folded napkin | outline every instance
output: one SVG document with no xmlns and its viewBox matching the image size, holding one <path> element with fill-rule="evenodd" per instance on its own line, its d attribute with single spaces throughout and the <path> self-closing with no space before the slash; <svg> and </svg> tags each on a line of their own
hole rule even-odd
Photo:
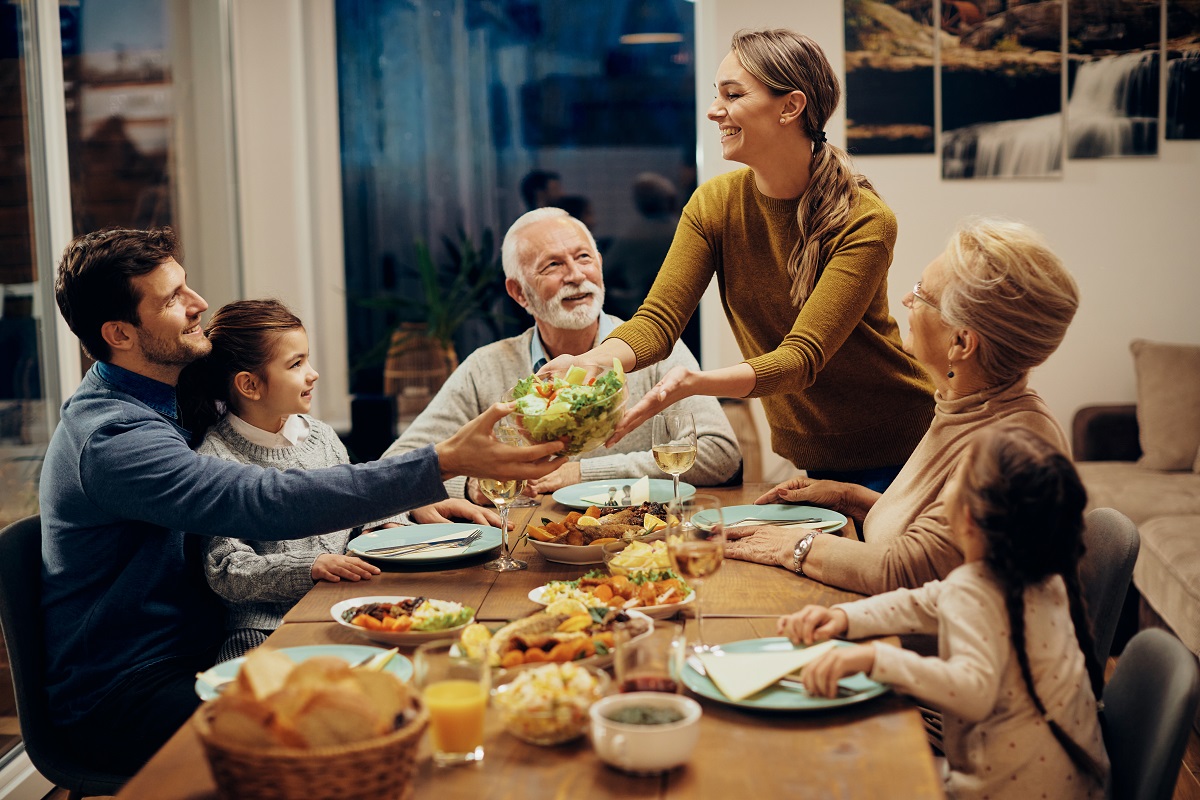
<svg viewBox="0 0 1200 800">
<path fill-rule="evenodd" d="M 756 693 L 818 658 L 838 645 L 835 641 L 831 640 L 802 649 L 748 653 L 701 653 L 699 657 L 709 677 L 721 692 L 732 700 L 739 701 Z"/>
</svg>

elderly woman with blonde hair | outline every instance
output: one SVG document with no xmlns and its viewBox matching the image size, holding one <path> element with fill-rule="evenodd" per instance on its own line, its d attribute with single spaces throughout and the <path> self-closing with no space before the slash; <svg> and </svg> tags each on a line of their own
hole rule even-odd
<svg viewBox="0 0 1200 800">
<path fill-rule="evenodd" d="M 964 560 L 950 532 L 945 507 L 945 488 L 954 467 L 975 431 L 1002 423 L 1017 424 L 1042 436 L 1062 452 L 1069 453 L 1067 437 L 1043 400 L 1027 385 L 1028 371 L 1044 362 L 1060 344 L 1079 304 L 1077 284 L 1040 234 L 1022 223 L 994 219 L 973 219 L 960 224 L 944 252 L 925 268 L 920 281 L 904 299 L 910 330 L 904 346 L 934 377 L 936 412 L 931 426 L 890 487 L 882 495 L 855 484 L 798 477 L 782 483 L 758 499 L 759 503 L 787 502 L 820 506 L 840 511 L 858 523 L 862 539 L 767 526 L 737 531 L 746 535 L 726 544 L 728 557 L 782 566 L 817 581 L 872 595 L 902 587 L 914 588 L 943 577 Z"/>
</svg>

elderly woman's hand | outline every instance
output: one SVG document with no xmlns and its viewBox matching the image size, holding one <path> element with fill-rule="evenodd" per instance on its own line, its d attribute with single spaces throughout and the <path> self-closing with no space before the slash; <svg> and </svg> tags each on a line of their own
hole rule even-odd
<svg viewBox="0 0 1200 800">
<path fill-rule="evenodd" d="M 832 608 L 816 605 L 809 605 L 798 612 L 781 617 L 777 624 L 777 633 L 786 637 L 795 644 L 809 645 L 830 639 L 843 634 L 848 630 L 848 617 L 845 611 L 839 608 Z"/>
<path fill-rule="evenodd" d="M 773 526 L 740 526 L 736 528 L 726 528 L 727 541 L 724 550 L 726 557 L 775 566 L 791 567 L 795 545 L 804 532 L 798 536 L 796 531 Z"/>
<path fill-rule="evenodd" d="M 783 503 L 810 505 L 837 511 L 851 518 L 863 520 L 881 494 L 857 484 L 828 480 L 817 480 L 801 477 L 797 477 L 781 483 L 764 494 L 755 501 L 756 504 Z"/>
</svg>

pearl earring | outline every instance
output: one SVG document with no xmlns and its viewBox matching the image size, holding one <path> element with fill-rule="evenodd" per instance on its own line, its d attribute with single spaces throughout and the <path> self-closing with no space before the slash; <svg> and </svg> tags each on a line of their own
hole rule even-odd
<svg viewBox="0 0 1200 800">
<path fill-rule="evenodd" d="M 947 374 L 947 378 L 951 378 L 955 377 L 955 374 L 952 363 L 949 366 Z"/>
<path fill-rule="evenodd" d="M 781 117 L 779 121 L 781 125 L 787 124 L 786 123 L 786 119 Z"/>
</svg>

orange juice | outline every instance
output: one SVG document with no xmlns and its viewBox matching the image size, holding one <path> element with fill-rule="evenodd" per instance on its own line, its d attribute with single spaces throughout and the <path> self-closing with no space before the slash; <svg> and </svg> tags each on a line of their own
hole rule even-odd
<svg viewBox="0 0 1200 800">
<path fill-rule="evenodd" d="M 429 711 L 434 748 L 439 752 L 460 754 L 472 752 L 483 744 L 485 715 L 488 697 L 486 689 L 479 682 L 467 680 L 444 680 L 429 685 L 424 689 L 423 696 Z"/>
</svg>

